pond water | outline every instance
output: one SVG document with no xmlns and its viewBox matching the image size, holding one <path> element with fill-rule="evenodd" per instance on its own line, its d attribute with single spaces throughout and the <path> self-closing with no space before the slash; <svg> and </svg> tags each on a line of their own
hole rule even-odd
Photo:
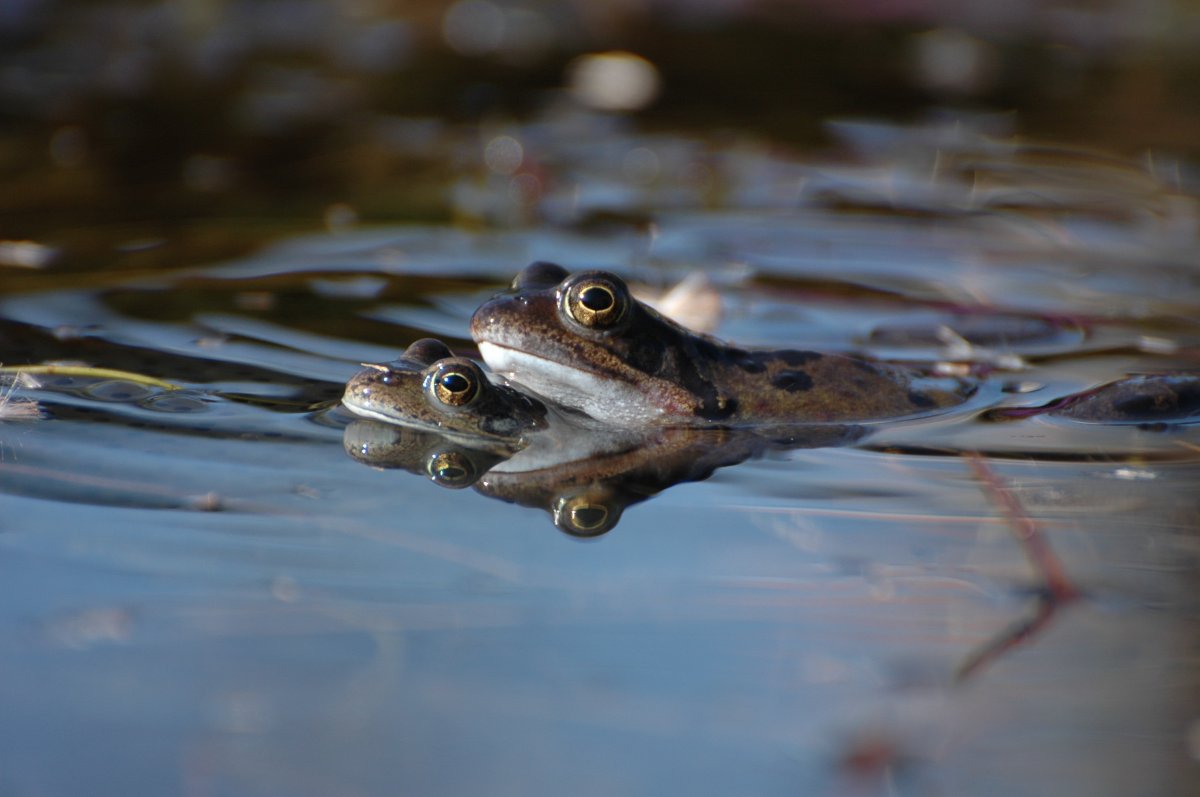
<svg viewBox="0 0 1200 797">
<path fill-rule="evenodd" d="M 1015 147 L 977 136 L 862 127 L 881 159 L 824 165 L 705 141 L 629 136 L 560 159 L 579 168 L 571 184 L 538 199 L 547 224 L 521 226 L 528 198 L 503 182 L 459 185 L 461 206 L 499 226 L 352 227 L 280 241 L 238 261 L 101 277 L 44 272 L 13 280 L 0 301 L 3 364 L 80 363 L 154 378 L 82 371 L 9 377 L 0 431 L 0 794 L 255 795 L 488 794 L 1193 795 L 1200 791 L 1200 428 L 1193 403 L 1160 419 L 1020 412 L 1135 374 L 1200 372 L 1200 273 L 1197 201 L 1153 170 L 1096 155 Z M 721 300 L 714 333 L 743 345 L 859 352 L 890 360 L 961 365 L 980 385 L 966 405 L 939 416 L 875 424 L 849 439 L 728 456 L 676 471 L 648 445 L 656 469 L 636 471 L 614 528 L 583 541 L 552 522 L 554 488 L 513 497 L 482 476 L 472 489 L 449 489 L 423 473 L 437 441 L 415 441 L 399 461 L 360 462 L 365 431 L 336 402 L 360 363 L 390 361 L 412 340 L 431 335 L 470 355 L 469 314 L 528 262 L 611 269 L 654 291 L 702 271 Z M 653 182 L 629 156 L 693 178 Z"/>
</svg>

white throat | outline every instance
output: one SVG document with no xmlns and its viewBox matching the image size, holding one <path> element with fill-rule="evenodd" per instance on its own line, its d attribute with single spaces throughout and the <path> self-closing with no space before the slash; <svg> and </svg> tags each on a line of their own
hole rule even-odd
<svg viewBox="0 0 1200 797">
<path fill-rule="evenodd" d="M 635 388 L 617 381 L 524 352 L 493 343 L 478 342 L 481 356 L 491 369 L 512 380 L 526 386 L 546 398 L 568 407 L 578 409 L 599 420 L 638 425 L 652 422 L 662 414 L 662 410 L 651 403 Z"/>
</svg>

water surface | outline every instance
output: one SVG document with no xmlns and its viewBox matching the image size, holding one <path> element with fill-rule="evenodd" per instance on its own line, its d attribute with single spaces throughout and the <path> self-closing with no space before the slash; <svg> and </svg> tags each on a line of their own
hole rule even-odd
<svg viewBox="0 0 1200 797">
<path fill-rule="evenodd" d="M 1197 373 L 1200 344 L 1196 201 L 1132 164 L 1079 155 L 1050 158 L 980 140 L 868 166 L 815 164 L 666 137 L 610 142 L 607 147 L 701 154 L 721 191 L 669 194 L 606 173 L 595 151 L 578 156 L 596 169 L 585 192 L 563 192 L 559 221 L 532 227 L 389 226 L 290 238 L 237 261 L 89 280 L 47 273 L 14 280 L 0 301 L 0 344 L 5 364 L 78 362 L 156 377 L 179 390 L 118 378 L 43 375 L 8 388 L 10 408 L 35 400 L 44 418 L 0 422 L 0 706 L 0 793 L 241 794 L 751 794 L 1194 795 L 1200 786 L 1199 435 L 1194 417 L 1148 424 L 1044 415 L 989 421 L 986 410 L 1034 407 L 1136 373 Z M 557 530 L 546 507 L 521 506 L 346 456 L 343 436 L 351 418 L 335 402 L 359 363 L 392 360 L 411 340 L 431 334 L 470 354 L 467 321 L 475 306 L 532 259 L 613 269 L 653 290 L 703 270 L 722 298 L 715 333 L 743 344 L 861 352 L 904 362 L 973 364 L 980 391 L 962 408 L 938 417 L 877 424 L 848 445 L 770 451 L 630 505 L 610 532 L 584 542 Z M 1064 573 L 1072 594 L 1055 593 L 1047 567 Z"/>
</svg>

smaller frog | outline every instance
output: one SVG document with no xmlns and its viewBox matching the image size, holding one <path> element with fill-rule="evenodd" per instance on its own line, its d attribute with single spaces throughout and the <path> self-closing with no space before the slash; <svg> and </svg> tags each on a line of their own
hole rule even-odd
<svg viewBox="0 0 1200 797">
<path fill-rule="evenodd" d="M 607 422 L 633 427 L 648 425 L 745 425 L 835 423 L 916 415 L 959 404 L 971 394 L 973 388 L 958 382 L 948 389 L 909 371 L 850 356 L 797 350 L 749 351 L 688 330 L 634 299 L 624 281 L 607 271 L 589 271 L 573 275 L 552 263 L 533 263 L 517 276 L 510 290 L 486 302 L 474 313 L 470 328 L 485 361 L 495 371 L 553 401 Z"/>
<path fill-rule="evenodd" d="M 545 427 L 547 410 L 541 402 L 507 385 L 491 381 L 479 365 L 469 359 L 455 356 L 445 344 L 438 340 L 426 338 L 414 342 L 397 360 L 384 364 L 370 364 L 348 381 L 341 401 L 350 411 L 367 418 L 471 440 L 474 445 L 513 450 L 524 446 L 525 434 Z"/>
</svg>

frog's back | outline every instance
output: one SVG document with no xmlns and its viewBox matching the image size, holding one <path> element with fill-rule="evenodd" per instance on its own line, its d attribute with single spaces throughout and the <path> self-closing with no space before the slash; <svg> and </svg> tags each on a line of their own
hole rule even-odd
<svg viewBox="0 0 1200 797">
<path fill-rule="evenodd" d="M 826 422 L 857 421 L 907 416 L 943 409 L 962 403 L 970 394 L 969 388 L 926 383 L 919 376 L 906 370 L 848 356 L 807 351 L 784 350 L 779 351 L 739 353 L 725 369 L 725 392 L 739 402 L 730 420 L 747 423 L 782 420 L 787 421 Z"/>
</svg>

